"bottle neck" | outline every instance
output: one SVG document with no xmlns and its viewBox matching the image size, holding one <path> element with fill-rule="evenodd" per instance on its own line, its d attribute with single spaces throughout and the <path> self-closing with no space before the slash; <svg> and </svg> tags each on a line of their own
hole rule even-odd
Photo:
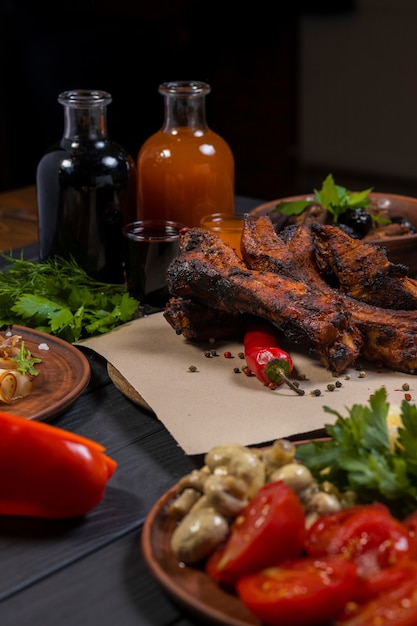
<svg viewBox="0 0 417 626">
<path fill-rule="evenodd" d="M 78 90 L 68 92 L 64 92 L 59 95 L 58 101 L 64 108 L 64 131 L 63 138 L 74 141 L 107 139 L 107 106 L 112 100 L 110 94 L 100 91 Z"/>
<path fill-rule="evenodd" d="M 159 92 L 164 96 L 164 121 L 162 130 L 166 132 L 171 132 L 177 128 L 184 127 L 191 129 L 198 129 L 203 131 L 207 129 L 206 114 L 206 96 L 210 91 L 210 86 L 205 83 L 186 81 L 163 83 L 159 88 Z"/>
</svg>

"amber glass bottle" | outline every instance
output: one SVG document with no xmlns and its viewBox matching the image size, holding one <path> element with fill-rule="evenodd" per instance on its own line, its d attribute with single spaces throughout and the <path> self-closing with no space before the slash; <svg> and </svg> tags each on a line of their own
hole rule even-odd
<svg viewBox="0 0 417 626">
<path fill-rule="evenodd" d="M 232 151 L 226 141 L 208 127 L 206 120 L 206 95 L 212 90 L 207 83 L 189 81 L 166 82 L 159 86 L 159 92 L 164 96 L 164 119 L 162 128 L 146 140 L 139 152 L 137 160 L 138 184 L 138 214 L 141 219 L 167 219 L 177 221 L 190 226 L 199 226 L 201 218 L 208 214 L 219 212 L 234 215 L 234 159 Z"/>
<path fill-rule="evenodd" d="M 37 178 L 39 254 L 41 260 L 55 256 L 66 258 L 73 257 L 90 276 L 104 282 L 117 283 L 125 282 L 122 226 L 136 219 L 137 201 L 136 163 L 123 147 L 109 138 L 107 130 L 107 107 L 113 98 L 105 91 L 74 90 L 61 93 L 57 100 L 64 108 L 64 130 L 62 139 L 43 156 L 37 168 Z"/>
</svg>

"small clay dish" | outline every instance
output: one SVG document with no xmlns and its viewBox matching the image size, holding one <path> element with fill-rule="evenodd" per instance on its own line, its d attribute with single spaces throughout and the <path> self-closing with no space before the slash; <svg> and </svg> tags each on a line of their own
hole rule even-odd
<svg viewBox="0 0 417 626">
<path fill-rule="evenodd" d="M 417 276 L 417 199 L 413 197 L 395 194 L 373 192 L 368 195 L 372 205 L 383 211 L 387 212 L 388 217 L 393 218 L 402 217 L 409 221 L 415 228 L 416 234 L 411 234 L 387 237 L 380 239 L 366 239 L 366 242 L 379 245 L 386 249 L 389 260 L 393 263 L 404 265 L 408 267 L 410 276 Z M 253 216 L 270 215 L 272 221 L 278 225 L 282 220 L 282 216 L 277 212 L 272 212 L 279 202 L 288 201 L 313 200 L 313 194 L 305 194 L 278 199 L 259 205 L 249 212 Z"/>
</svg>

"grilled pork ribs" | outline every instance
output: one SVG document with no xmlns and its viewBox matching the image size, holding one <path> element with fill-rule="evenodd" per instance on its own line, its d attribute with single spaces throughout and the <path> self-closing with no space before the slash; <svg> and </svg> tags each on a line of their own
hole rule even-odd
<svg viewBox="0 0 417 626">
<path fill-rule="evenodd" d="M 169 289 L 173 295 L 163 315 L 177 333 L 191 340 L 231 337 L 243 332 L 248 320 L 259 316 L 271 322 L 290 340 L 303 345 L 329 369 L 339 374 L 355 362 L 360 355 L 372 362 L 399 371 L 414 373 L 417 368 L 417 290 L 415 282 L 406 277 L 406 268 L 390 264 L 383 250 L 350 238 L 335 227 L 314 223 L 309 226 L 291 226 L 278 235 L 269 217 L 253 218 L 246 214 L 241 244 L 242 261 L 232 249 L 215 235 L 198 228 L 188 229 L 182 232 L 180 254 L 171 264 L 168 271 Z M 407 310 L 383 307 L 374 303 L 390 302 L 398 305 L 399 300 Z M 377 276 L 379 289 L 368 289 L 373 283 Z M 385 298 L 380 294 L 384 291 L 388 292 Z"/>
</svg>

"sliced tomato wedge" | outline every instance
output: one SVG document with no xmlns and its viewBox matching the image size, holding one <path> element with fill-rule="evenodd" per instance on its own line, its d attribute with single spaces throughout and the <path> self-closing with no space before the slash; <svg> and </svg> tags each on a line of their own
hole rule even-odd
<svg viewBox="0 0 417 626">
<path fill-rule="evenodd" d="M 417 575 L 410 573 L 408 579 L 390 589 L 387 589 L 375 598 L 363 604 L 359 604 L 350 614 L 348 609 L 337 621 L 337 626 L 417 626 Z"/>
<path fill-rule="evenodd" d="M 225 546 L 223 545 L 215 549 L 206 560 L 205 568 L 205 572 L 212 578 L 218 582 L 222 587 L 227 588 L 231 591 L 233 591 L 236 578 L 235 574 L 231 574 L 226 570 L 218 568 L 218 565 L 222 558 L 225 550 Z"/>
<path fill-rule="evenodd" d="M 410 558 L 417 561 L 417 511 L 408 516 L 403 522 L 404 525 L 408 531 L 410 548 Z"/>
<path fill-rule="evenodd" d="M 280 566 L 267 568 L 259 572 L 242 577 L 236 584 L 236 590 L 241 600 L 258 619 L 270 626 L 310 626 L 321 625 L 337 618 L 352 595 L 357 583 L 357 565 L 338 557 L 330 557 L 325 559 L 301 558 L 284 563 Z"/>
<path fill-rule="evenodd" d="M 321 516 L 308 530 L 305 543 L 306 552 L 311 556 L 340 555 L 349 560 L 355 561 L 358 565 L 358 571 L 361 576 L 369 576 L 388 566 L 392 566 L 408 558 L 410 553 L 410 548 L 408 532 L 404 525 L 390 515 L 389 511 L 385 506 L 378 504 L 360 505 L 332 514 Z"/>
<path fill-rule="evenodd" d="M 271 565 L 276 565 L 285 560 L 300 555 L 303 546 L 305 535 L 305 516 L 303 508 L 298 498 L 292 490 L 283 481 L 274 481 L 262 487 L 239 516 L 234 520 L 229 537 L 223 549 L 220 558 L 218 553 L 209 558 L 206 567 L 206 571 L 212 574 L 215 579 L 230 582 L 235 581 L 244 574 L 260 570 Z"/>
<path fill-rule="evenodd" d="M 353 599 L 357 602 L 363 603 L 377 597 L 386 592 L 400 585 L 404 582 L 417 575 L 417 562 L 411 560 L 407 560 L 391 567 L 387 567 L 367 577 L 360 577 L 358 585 Z"/>
</svg>

